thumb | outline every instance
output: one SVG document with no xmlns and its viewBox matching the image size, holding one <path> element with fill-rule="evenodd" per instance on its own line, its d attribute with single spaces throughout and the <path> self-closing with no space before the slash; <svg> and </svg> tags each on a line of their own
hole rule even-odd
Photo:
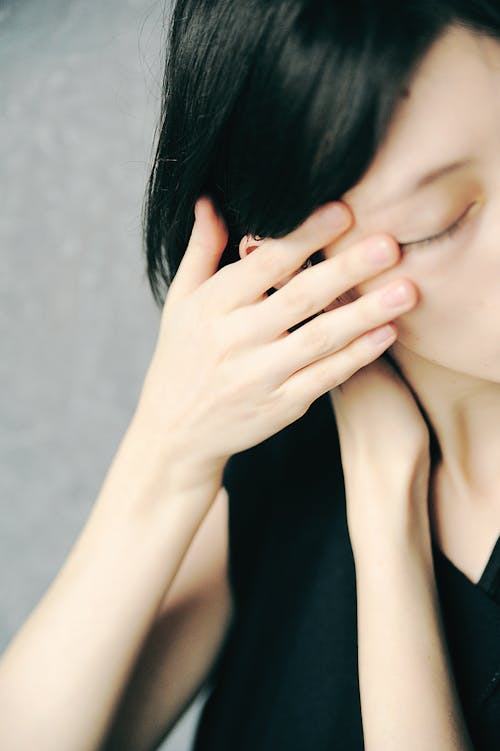
<svg viewBox="0 0 500 751">
<path fill-rule="evenodd" d="M 216 272 L 222 254 L 227 244 L 229 235 L 224 219 L 217 214 L 212 200 L 209 196 L 203 195 L 196 201 L 194 211 L 195 219 L 189 242 L 170 289 L 170 297 L 180 298 L 186 296 L 196 289 Z"/>
</svg>

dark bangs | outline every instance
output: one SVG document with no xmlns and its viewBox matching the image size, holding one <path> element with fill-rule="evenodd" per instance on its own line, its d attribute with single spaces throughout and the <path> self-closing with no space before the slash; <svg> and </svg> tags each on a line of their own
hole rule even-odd
<svg viewBox="0 0 500 751">
<path fill-rule="evenodd" d="M 211 195 L 228 225 L 229 241 L 219 266 L 238 260 L 238 244 L 243 235 L 282 237 L 295 228 L 318 206 L 339 198 L 362 178 L 373 159 L 398 104 L 425 53 L 452 22 L 495 37 L 500 36 L 500 11 L 495 0 L 448 0 L 444 2 L 372 0 L 180 0 L 175 4 L 169 25 L 162 108 L 156 154 L 144 205 L 144 231 L 148 278 L 155 301 L 160 306 L 184 254 L 194 222 L 193 205 L 200 194 Z"/>
</svg>

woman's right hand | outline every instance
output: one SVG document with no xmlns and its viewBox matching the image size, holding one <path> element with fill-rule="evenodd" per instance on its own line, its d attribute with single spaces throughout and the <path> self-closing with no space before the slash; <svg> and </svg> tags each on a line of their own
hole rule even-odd
<svg viewBox="0 0 500 751">
<path fill-rule="evenodd" d="M 206 195 L 196 203 L 194 225 L 186 252 L 168 292 L 163 311 L 156 348 L 143 385 L 137 411 L 155 425 L 154 435 L 169 448 L 169 456 L 178 457 L 200 482 L 219 477 L 229 456 L 260 443 L 303 415 L 314 400 L 345 381 L 359 369 L 378 358 L 394 341 L 398 332 L 391 324 L 388 338 L 380 341 L 373 336 L 387 323 L 416 306 L 416 295 L 400 307 L 387 307 L 381 299 L 386 288 L 394 286 L 395 282 L 370 292 L 351 303 L 328 310 L 290 332 L 293 327 L 327 308 L 336 299 L 358 284 L 397 264 L 401 253 L 397 242 L 389 235 L 379 233 L 354 244 L 350 248 L 299 273 L 294 274 L 313 253 L 335 243 L 353 221 L 346 203 L 337 202 L 323 205 L 285 238 L 264 240 L 250 255 L 218 270 L 219 261 L 228 241 L 227 227 Z M 290 274 L 291 280 L 269 296 L 266 292 Z M 373 251 L 387 250 L 386 258 L 374 258 Z"/>
</svg>

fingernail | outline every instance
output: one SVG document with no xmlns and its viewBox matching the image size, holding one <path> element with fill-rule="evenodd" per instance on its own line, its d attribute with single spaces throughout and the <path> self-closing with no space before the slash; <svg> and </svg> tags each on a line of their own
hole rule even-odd
<svg viewBox="0 0 500 751">
<path fill-rule="evenodd" d="M 382 328 L 374 331 L 375 332 L 371 332 L 370 337 L 375 344 L 381 344 L 395 337 L 394 327 L 387 325 Z"/>
<path fill-rule="evenodd" d="M 325 206 L 325 217 L 330 225 L 331 224 L 335 227 L 341 227 L 347 225 L 350 220 L 350 214 L 345 205 L 338 202 Z"/>
<path fill-rule="evenodd" d="M 410 298 L 411 292 L 406 283 L 400 283 L 389 288 L 383 293 L 382 298 L 383 303 L 389 306 L 397 306 L 407 302 Z"/>
</svg>

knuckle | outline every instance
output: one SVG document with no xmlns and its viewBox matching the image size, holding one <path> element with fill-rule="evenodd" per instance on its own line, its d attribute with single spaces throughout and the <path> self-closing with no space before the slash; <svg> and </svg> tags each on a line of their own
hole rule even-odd
<svg viewBox="0 0 500 751">
<path fill-rule="evenodd" d="M 358 315 L 358 319 L 365 330 L 372 328 L 377 325 L 378 325 L 380 316 L 380 305 L 376 304 L 374 300 L 369 298 L 362 298 L 358 301 L 360 302 L 357 313 Z"/>
<path fill-rule="evenodd" d="M 297 275 L 294 280 L 285 285 L 284 292 L 284 297 L 287 307 L 292 310 L 294 314 L 302 316 L 302 320 L 306 318 L 315 311 L 315 303 L 309 291 L 303 287 L 302 280 L 301 281 Z"/>
<path fill-rule="evenodd" d="M 236 277 L 236 264 L 229 264 L 219 269 L 210 277 L 204 282 L 203 287 L 206 291 L 208 298 L 212 295 L 216 297 L 221 293 L 221 287 L 231 286 L 234 284 Z"/>
<path fill-rule="evenodd" d="M 356 343 L 353 343 L 341 353 L 339 365 L 339 373 L 336 381 L 335 386 L 341 385 L 357 371 L 362 364 L 359 349 Z"/>
<path fill-rule="evenodd" d="M 331 336 L 329 331 L 321 320 L 322 316 L 320 316 L 314 320 L 314 325 L 313 325 L 305 331 L 304 336 L 306 336 L 307 346 L 310 351 L 315 355 L 324 355 L 330 352 L 331 348 Z"/>
<path fill-rule="evenodd" d="M 254 259 L 259 271 L 267 278 L 277 281 L 286 276 L 289 271 L 290 264 L 289 260 L 283 252 L 283 250 L 280 251 L 275 245 L 271 245 L 272 241 L 268 241 L 265 247 L 262 246 L 249 257 Z"/>
<path fill-rule="evenodd" d="M 374 359 L 375 355 L 378 351 L 378 347 L 369 336 L 361 336 L 354 344 L 351 355 L 352 362 L 356 364 L 356 369 L 363 367 L 370 363 Z"/>
<path fill-rule="evenodd" d="M 322 363 L 317 369 L 315 375 L 315 386 L 316 390 L 321 390 L 328 387 L 330 383 L 331 379 L 331 368 L 327 368 L 327 363 Z"/>
<path fill-rule="evenodd" d="M 332 388 L 336 383 L 331 361 L 326 359 L 317 370 L 315 374 L 314 385 L 316 394 L 324 393 Z"/>
<path fill-rule="evenodd" d="M 342 281 L 345 290 L 349 289 L 355 284 L 359 277 L 358 266 L 358 259 L 354 258 L 351 253 L 344 251 L 334 258 L 337 263 L 337 267 L 335 270 L 335 277 Z"/>
</svg>

